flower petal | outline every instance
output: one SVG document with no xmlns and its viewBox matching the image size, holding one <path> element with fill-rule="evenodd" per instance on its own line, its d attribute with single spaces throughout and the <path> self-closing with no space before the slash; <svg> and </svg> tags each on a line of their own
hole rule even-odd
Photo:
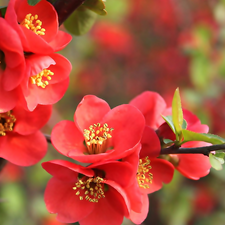
<svg viewBox="0 0 225 225">
<path fill-rule="evenodd" d="M 75 184 L 77 181 L 78 172 L 84 175 L 89 177 L 93 177 L 94 175 L 94 171 L 90 169 L 86 169 L 86 168 L 68 161 L 62 160 L 53 160 L 51 161 L 50 161 L 42 163 L 42 167 L 49 173 L 53 176 L 62 181 L 72 182 Z"/>
<path fill-rule="evenodd" d="M 59 30 L 56 36 L 55 37 L 49 44 L 54 50 L 54 52 L 57 52 L 61 50 L 72 40 L 72 36 L 69 34 L 65 32 Z"/>
<path fill-rule="evenodd" d="M 178 157 L 179 159 L 179 163 L 177 167 L 176 168 L 180 173 L 186 177 L 191 178 L 189 179 L 197 180 L 202 177 L 206 176 L 210 171 L 211 165 L 208 157 L 201 154 L 185 154 L 181 155 L 181 153 Z"/>
<path fill-rule="evenodd" d="M 88 216 L 94 209 L 96 206 L 95 204 L 85 200 L 80 200 L 78 196 L 76 195 L 74 189 L 73 191 L 74 183 L 72 182 L 67 182 L 56 179 L 58 178 L 53 177 L 48 183 L 44 194 L 44 199 L 47 209 L 50 213 L 57 213 L 57 220 L 64 223 L 71 223 L 79 221 L 84 218 Z"/>
<path fill-rule="evenodd" d="M 174 166 L 169 162 L 163 159 L 154 158 L 150 158 L 151 163 L 150 164 L 152 168 L 151 168 L 149 172 L 153 174 L 153 176 L 152 183 L 149 184 L 149 188 L 143 189 L 145 188 L 141 188 L 141 192 L 147 194 L 152 193 L 162 188 L 163 184 L 164 183 L 168 183 L 172 180 L 174 172 Z"/>
<path fill-rule="evenodd" d="M 149 206 L 149 200 L 148 195 L 144 194 L 142 194 L 142 200 L 143 202 L 142 206 L 141 213 L 138 213 L 132 210 L 131 211 L 129 217 L 129 218 L 133 223 L 138 224 L 142 224 L 142 223 L 146 218 L 148 214 Z"/>
<path fill-rule="evenodd" d="M 162 112 L 166 109 L 166 104 L 164 100 L 158 93 L 154 92 L 146 91 L 136 97 L 128 103 L 136 107 L 142 112 L 144 116 L 146 121 L 146 125 L 147 125 L 155 129 L 160 125 L 162 120 L 161 116 Z"/>
<path fill-rule="evenodd" d="M 16 120 L 15 126 L 13 131 L 23 135 L 27 135 L 35 132 L 43 127 L 48 121 L 51 115 L 52 110 L 52 106 L 44 106 L 38 105 L 36 109 L 33 111 L 32 112 L 24 110 L 22 107 L 18 106 L 15 107 L 12 114 L 15 116 Z"/>
<path fill-rule="evenodd" d="M 123 219 L 124 215 L 127 215 L 127 208 L 129 204 L 123 190 L 115 183 L 111 181 L 106 181 L 106 183 L 111 186 L 109 186 L 109 190 L 105 192 L 105 198 L 100 199 L 96 206 L 92 212 L 86 217 L 80 221 L 79 220 L 80 225 L 95 225 L 104 224 L 115 225 L 122 224 Z"/>
<path fill-rule="evenodd" d="M 54 147 L 62 154 L 68 157 L 68 153 L 72 151 L 75 154 L 79 156 L 80 155 L 85 155 L 82 153 L 86 153 L 87 150 L 83 144 L 84 140 L 83 134 L 80 131 L 72 121 L 60 121 L 53 129 L 51 135 L 51 140 Z"/>
<path fill-rule="evenodd" d="M 161 148 L 160 141 L 156 133 L 151 127 L 147 126 L 145 126 L 145 127 L 141 141 L 142 147 L 141 151 L 140 152 L 140 158 L 143 158 L 147 156 L 152 157 L 158 157 L 160 153 Z"/>
<path fill-rule="evenodd" d="M 45 138 L 41 132 L 37 131 L 38 132 L 25 136 L 14 133 L 10 134 L 12 133 L 7 134 L 7 140 L 4 145 L 1 149 L 0 153 L 0 157 L 1 157 L 9 161 L 14 164 L 21 166 L 30 166 L 35 164 L 42 159 L 45 155 L 47 151 L 47 142 Z"/>
<path fill-rule="evenodd" d="M 130 105 L 120 105 L 120 106 L 113 108 L 103 119 L 104 123 L 107 123 L 109 127 L 114 129 L 112 133 L 112 146 L 113 146 L 118 158 L 126 157 L 124 155 L 124 154 L 127 150 L 135 147 L 140 141 L 142 137 L 143 132 L 145 125 L 145 121 L 143 116 L 138 109 Z"/>
<path fill-rule="evenodd" d="M 78 105 L 74 115 L 74 120 L 75 122 L 81 130 L 83 132 L 84 129 L 88 129 L 90 125 L 96 124 L 102 121 L 102 119 L 105 115 L 107 113 L 110 111 L 110 107 L 109 107 L 108 103 L 101 99 L 95 96 L 91 95 L 86 95 Z"/>
</svg>

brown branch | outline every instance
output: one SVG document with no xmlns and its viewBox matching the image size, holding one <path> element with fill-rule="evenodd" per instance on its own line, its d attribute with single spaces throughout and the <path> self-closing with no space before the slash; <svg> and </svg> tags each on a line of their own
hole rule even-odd
<svg viewBox="0 0 225 225">
<path fill-rule="evenodd" d="M 174 146 L 169 147 L 167 148 L 161 149 L 160 155 L 168 154 L 203 154 L 208 156 L 211 151 L 224 150 L 225 150 L 225 144 L 221 144 L 219 145 L 214 145 L 201 147 L 191 148 L 181 148 Z"/>
<path fill-rule="evenodd" d="M 220 150 L 225 150 L 225 144 L 221 144 L 219 145 L 215 145 L 207 146 L 192 148 L 181 148 L 177 146 L 174 145 L 167 148 L 165 148 L 161 149 L 160 155 L 171 154 L 202 154 L 208 156 L 210 152 Z M 45 138 L 46 138 L 47 142 L 51 144 L 51 136 L 47 134 L 44 134 Z"/>
<path fill-rule="evenodd" d="M 83 4 L 85 0 L 57 0 L 53 3 L 53 7 L 54 5 L 56 12 L 57 10 L 58 16 L 59 26 L 71 15 L 73 11 L 77 9 L 79 6 Z"/>
<path fill-rule="evenodd" d="M 0 159 L 0 173 L 4 167 L 7 163 L 7 161 L 5 159 L 1 158 Z"/>
<path fill-rule="evenodd" d="M 51 136 L 47 134 L 43 134 L 45 137 L 47 141 L 47 142 L 51 144 Z"/>
</svg>

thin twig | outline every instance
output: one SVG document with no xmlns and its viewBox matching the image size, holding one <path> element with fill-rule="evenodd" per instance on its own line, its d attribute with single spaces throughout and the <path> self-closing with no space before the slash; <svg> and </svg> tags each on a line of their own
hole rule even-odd
<svg viewBox="0 0 225 225">
<path fill-rule="evenodd" d="M 1 158 L 0 159 L 0 173 L 4 167 L 7 163 L 7 161 L 5 159 Z"/>
<path fill-rule="evenodd" d="M 203 154 L 208 156 L 210 152 L 220 150 L 225 150 L 225 144 L 221 144 L 219 145 L 214 145 L 201 147 L 191 148 L 181 148 L 174 146 L 172 146 L 168 148 L 161 149 L 161 155 L 166 154 Z"/>
<path fill-rule="evenodd" d="M 51 144 L 51 136 L 47 134 L 43 134 L 45 137 L 47 141 L 47 142 Z"/>
</svg>

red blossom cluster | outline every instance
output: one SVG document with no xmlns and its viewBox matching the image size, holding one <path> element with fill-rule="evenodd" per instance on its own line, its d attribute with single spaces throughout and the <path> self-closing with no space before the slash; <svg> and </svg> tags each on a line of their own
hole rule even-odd
<svg viewBox="0 0 225 225">
<path fill-rule="evenodd" d="M 198 154 L 194 156 L 190 154 L 178 155 L 168 155 L 164 157 L 160 155 L 162 139 L 167 138 L 175 141 L 175 135 L 160 115 L 167 115 L 171 114 L 171 108 L 167 106 L 163 98 L 155 92 L 146 91 L 132 100 L 127 104 L 120 105 L 112 109 L 104 100 L 92 95 L 86 95 L 78 105 L 74 115 L 74 122 L 66 120 L 59 122 L 53 129 L 51 136 L 52 143 L 58 152 L 69 158 L 71 161 L 61 160 L 53 160 L 42 164 L 43 168 L 53 176 L 46 186 L 44 198 L 48 212 L 57 213 L 57 220 L 66 223 L 78 222 L 82 225 L 90 225 L 105 224 L 118 225 L 122 223 L 124 216 L 136 224 L 141 224 L 147 216 L 149 205 L 148 194 L 160 189 L 164 183 L 168 183 L 173 179 L 174 168 L 189 179 L 198 179 L 208 174 L 211 166 L 208 157 Z M 187 130 L 207 133 L 208 126 L 202 125 L 199 119 L 189 111 L 184 110 L 184 118 L 187 122 Z M 187 147 L 203 146 L 203 143 L 195 141 L 183 145 Z M 80 162 L 78 166 L 76 161 Z"/>
<path fill-rule="evenodd" d="M 74 121 L 61 121 L 54 127 L 51 136 L 51 142 L 58 152 L 69 158 L 69 161 L 63 160 L 53 160 L 42 164 L 43 168 L 53 176 L 47 185 L 44 198 L 48 212 L 57 213 L 57 220 L 64 223 L 71 223 L 79 221 L 81 225 L 94 225 L 103 224 L 120 225 L 125 217 L 137 224 L 141 224 L 147 216 L 149 205 L 148 194 L 161 189 L 164 183 L 168 183 L 172 180 L 175 169 L 188 178 L 196 180 L 208 174 L 211 166 L 208 157 L 201 155 L 159 155 L 165 139 L 176 140 L 175 135 L 160 115 L 171 115 L 171 108 L 167 106 L 164 99 L 155 92 L 146 91 L 136 97 L 127 104 L 123 104 L 111 109 L 107 102 L 93 95 L 86 95 L 79 104 L 74 114 Z M 0 36 L 0 157 L 5 159 L 14 164 L 22 166 L 29 166 L 35 164 L 43 158 L 47 150 L 47 142 L 40 130 L 50 118 L 53 104 L 60 100 L 68 87 L 71 64 L 67 59 L 55 52 L 64 48 L 71 41 L 71 36 L 64 32 L 59 30 L 58 17 L 54 8 L 47 0 L 42 0 L 34 6 L 30 6 L 26 0 L 10 0 L 5 16 L 0 18 L 0 27 L 2 32 Z M 136 50 L 140 47 L 133 44 L 134 39 L 116 27 L 109 32 L 104 34 L 114 38 L 112 43 L 116 43 L 116 48 L 104 38 L 100 41 L 116 55 L 125 55 L 135 69 L 140 69 L 140 59 L 147 64 L 154 58 L 150 53 L 147 58 L 141 57 Z M 167 47 L 167 52 L 160 52 L 154 63 L 167 65 L 171 73 L 176 75 L 177 67 L 167 62 L 167 56 L 175 58 L 186 67 L 186 62 L 175 49 Z M 203 133 L 208 133 L 208 126 L 202 125 L 199 119 L 189 111 L 183 110 L 184 118 L 187 123 L 187 130 Z M 174 30 L 174 23 L 167 19 L 175 19 L 161 15 L 161 21 L 166 21 L 165 25 Z M 193 141 L 183 145 L 183 147 L 192 147 L 203 146 L 204 143 Z M 163 69 L 154 67 L 153 63 L 151 68 L 152 72 Z M 137 74 L 134 69 L 133 74 L 135 83 Z M 169 1 L 159 1 L 167 5 Z M 173 10 L 169 5 L 165 10 Z M 144 72 L 148 67 L 142 66 Z"/>
<path fill-rule="evenodd" d="M 67 59 L 55 52 L 64 48 L 71 41 L 71 35 L 59 30 L 58 17 L 57 13 L 52 5 L 45 0 L 43 0 L 34 6 L 29 5 L 27 0 L 11 0 L 8 5 L 5 15 L 0 15 L 0 27 L 1 31 L 0 40 L 0 140 L 0 156 L 8 161 L 21 166 L 29 166 L 35 164 L 43 158 L 47 151 L 47 142 L 43 134 L 39 131 L 47 122 L 51 115 L 52 105 L 61 99 L 67 89 L 69 82 L 69 74 L 71 70 L 71 64 Z"/>
</svg>

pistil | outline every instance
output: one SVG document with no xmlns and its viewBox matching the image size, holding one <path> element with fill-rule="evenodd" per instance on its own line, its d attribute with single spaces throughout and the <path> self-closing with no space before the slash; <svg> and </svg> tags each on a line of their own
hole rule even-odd
<svg viewBox="0 0 225 225">
<path fill-rule="evenodd" d="M 77 197 L 78 195 L 80 200 L 84 200 L 84 199 L 90 202 L 97 203 L 101 198 L 105 198 L 104 189 L 104 179 L 100 177 L 96 176 L 98 177 L 90 178 L 84 177 L 77 182 L 73 188 L 76 192 Z"/>
<path fill-rule="evenodd" d="M 54 74 L 51 70 L 44 69 L 43 71 L 36 75 L 30 77 L 31 82 L 32 84 L 36 84 L 39 87 L 45 88 L 49 83 L 50 82 L 46 81 L 48 80 L 51 80 L 51 76 L 55 75 Z M 43 78 L 48 79 L 46 80 L 45 81 Z"/>
<path fill-rule="evenodd" d="M 136 177 L 137 177 L 137 180 L 140 188 L 144 188 L 145 189 L 149 188 L 149 184 L 151 184 L 153 179 L 153 174 L 149 172 L 152 168 L 150 164 L 150 159 L 149 161 L 148 155 L 147 157 L 140 159 L 139 160 L 139 165 Z"/>
<path fill-rule="evenodd" d="M 14 115 L 10 113 L 12 112 L 10 111 L 9 111 L 5 113 L 0 113 L 0 136 L 5 136 L 7 132 L 9 132 L 13 131 L 13 129 L 16 119 Z"/>
<path fill-rule="evenodd" d="M 109 143 L 108 143 L 110 138 L 112 138 L 112 134 L 113 128 L 108 128 L 108 124 L 105 123 L 102 127 L 100 123 L 98 123 L 96 124 L 92 125 L 88 128 L 90 129 L 84 129 L 83 135 L 84 134 L 85 141 L 89 154 L 97 154 L 106 152 Z"/>
<path fill-rule="evenodd" d="M 29 14 L 27 14 L 24 20 L 20 23 L 21 25 L 26 27 L 28 29 L 32 30 L 35 34 L 40 35 L 45 35 L 45 29 L 41 27 L 42 25 L 42 21 L 38 20 L 38 15 L 33 16 L 31 13 Z"/>
</svg>

